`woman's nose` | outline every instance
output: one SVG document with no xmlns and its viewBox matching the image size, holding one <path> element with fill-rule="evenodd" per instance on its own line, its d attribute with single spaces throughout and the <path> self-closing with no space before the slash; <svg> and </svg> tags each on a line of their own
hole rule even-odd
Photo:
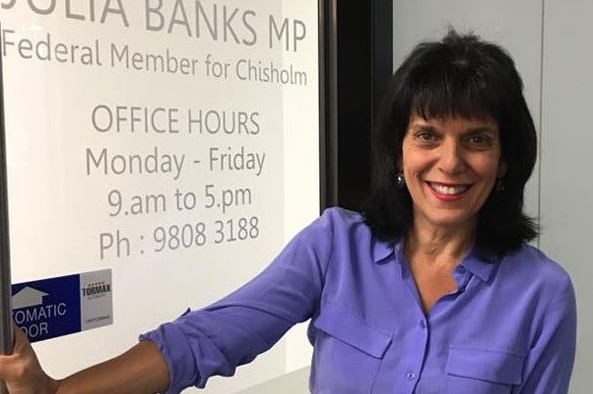
<svg viewBox="0 0 593 394">
<path fill-rule="evenodd" d="M 457 141 L 448 141 L 443 143 L 441 147 L 441 154 L 439 160 L 439 169 L 443 172 L 447 174 L 457 174 L 463 172 L 465 169 L 465 161 L 463 155 L 463 149 Z"/>
</svg>

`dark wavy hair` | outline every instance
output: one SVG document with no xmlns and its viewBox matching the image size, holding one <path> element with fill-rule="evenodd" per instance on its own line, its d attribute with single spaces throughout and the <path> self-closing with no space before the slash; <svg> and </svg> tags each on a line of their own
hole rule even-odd
<svg viewBox="0 0 593 394">
<path fill-rule="evenodd" d="M 476 237 L 476 243 L 492 252 L 503 253 L 516 249 L 524 242 L 534 239 L 538 232 L 536 223 L 523 212 L 525 185 L 533 170 L 537 154 L 537 140 L 535 126 L 523 94 L 523 83 L 509 54 L 499 46 L 481 39 L 472 33 L 461 35 L 451 29 L 442 41 L 421 43 L 413 50 L 394 74 L 387 92 L 372 138 L 373 164 L 373 178 L 372 193 L 362 208 L 366 221 L 375 235 L 381 239 L 395 241 L 407 235 L 412 225 L 413 213 L 411 196 L 405 187 L 400 188 L 396 185 L 397 163 L 401 162 L 403 140 L 412 114 L 427 118 L 440 117 L 493 118 L 497 123 L 500 132 L 501 156 L 508 168 L 503 180 L 505 189 L 492 191 L 479 213 Z"/>
</svg>

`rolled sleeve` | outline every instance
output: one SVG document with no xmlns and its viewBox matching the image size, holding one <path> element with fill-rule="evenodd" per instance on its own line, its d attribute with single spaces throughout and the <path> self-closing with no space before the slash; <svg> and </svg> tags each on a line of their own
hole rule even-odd
<svg viewBox="0 0 593 394">
<path fill-rule="evenodd" d="M 165 323 L 154 330 L 140 335 L 139 340 L 149 340 L 155 343 L 162 354 L 167 364 L 170 380 L 170 385 L 166 393 L 169 394 L 176 394 L 182 392 L 185 388 L 196 384 L 198 377 L 195 368 L 195 364 L 194 357 L 182 331 L 174 324 L 169 323 Z M 185 314 L 190 313 L 189 309 Z"/>
<path fill-rule="evenodd" d="M 214 375 L 229 376 L 233 375 L 237 366 L 250 362 L 259 354 L 271 348 L 292 325 L 309 319 L 318 308 L 325 268 L 331 256 L 332 244 L 332 228 L 334 224 L 336 213 L 329 210 L 294 238 L 271 264 L 252 280 L 237 290 L 206 308 L 186 313 L 173 322 L 163 324 L 155 330 L 141 335 L 140 340 L 152 340 L 161 351 L 169 368 L 170 386 L 167 393 L 177 393 L 189 386 L 205 387 L 209 377 Z"/>
</svg>

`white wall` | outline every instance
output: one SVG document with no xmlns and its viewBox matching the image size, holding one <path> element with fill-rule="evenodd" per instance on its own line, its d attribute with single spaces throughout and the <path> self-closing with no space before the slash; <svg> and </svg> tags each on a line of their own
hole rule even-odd
<svg viewBox="0 0 593 394">
<path fill-rule="evenodd" d="M 561 2 L 545 1 L 544 17 L 543 74 L 541 180 L 541 220 L 543 231 L 540 241 L 541 248 L 565 266 L 571 273 L 576 288 L 578 309 L 578 336 L 577 357 L 572 389 L 573 393 L 589 393 L 593 384 L 593 340 L 590 334 L 593 330 L 593 309 L 588 304 L 593 296 L 591 284 L 593 280 L 593 267 L 590 263 L 589 248 L 593 240 L 591 225 L 593 218 L 593 186 L 590 181 L 593 134 L 589 117 L 593 100 L 593 52 L 590 45 L 590 39 L 593 35 L 591 20 L 593 13 L 593 1 L 565 0 Z"/>
<path fill-rule="evenodd" d="M 444 2 L 437 0 L 394 0 L 394 68 L 398 67 L 405 55 L 421 40 L 441 37 L 449 25 L 461 31 L 472 30 L 486 39 L 498 42 L 511 53 L 524 80 L 526 97 L 539 131 L 541 149 L 537 168 L 527 190 L 527 209 L 530 214 L 538 216 L 542 229 L 542 234 L 537 243 L 544 252 L 562 264 L 571 274 L 576 289 L 579 315 L 577 357 L 571 388 L 572 393 L 589 393 L 593 378 L 590 373 L 593 355 L 593 340 L 586 334 L 593 331 L 593 310 L 587 306 L 587 299 L 593 296 L 590 285 L 593 278 L 593 267 L 588 262 L 588 243 L 593 233 L 588 227 L 593 219 L 593 187 L 588 176 L 591 165 L 588 161 L 593 142 L 588 116 L 593 98 L 593 77 L 588 75 L 593 67 L 593 51 L 589 50 L 589 39 L 593 33 L 590 17 L 593 13 L 593 2 L 570 0 L 559 2 L 499 0 L 452 0 Z"/>
</svg>

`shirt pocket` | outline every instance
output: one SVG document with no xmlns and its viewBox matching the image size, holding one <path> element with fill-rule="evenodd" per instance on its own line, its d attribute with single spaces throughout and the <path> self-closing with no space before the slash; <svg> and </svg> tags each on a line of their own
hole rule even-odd
<svg viewBox="0 0 593 394">
<path fill-rule="evenodd" d="M 317 329 L 314 354 L 314 366 L 311 378 L 311 385 L 314 393 L 339 393 L 343 394 L 352 393 L 360 394 L 365 393 L 370 393 L 383 357 L 392 340 L 391 334 L 378 328 L 373 327 L 361 317 L 344 307 L 334 302 L 325 303 L 321 314 L 313 321 L 313 326 Z"/>
<path fill-rule="evenodd" d="M 514 385 L 520 385 L 522 381 L 522 373 L 525 356 L 515 353 L 497 350 L 455 347 L 450 347 L 446 368 L 449 393 L 462 394 L 504 394 L 511 393 Z"/>
</svg>

